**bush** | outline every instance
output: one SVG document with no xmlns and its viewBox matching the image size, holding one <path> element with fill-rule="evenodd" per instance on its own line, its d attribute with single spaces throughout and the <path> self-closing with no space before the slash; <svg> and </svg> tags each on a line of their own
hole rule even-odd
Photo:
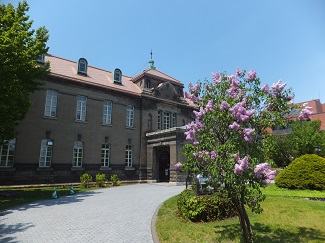
<svg viewBox="0 0 325 243">
<path fill-rule="evenodd" d="M 118 176 L 116 174 L 112 174 L 114 175 L 111 175 L 110 179 L 112 182 L 114 186 L 119 185 L 122 183 L 120 182 Z"/>
<path fill-rule="evenodd" d="M 82 186 L 86 187 L 87 188 L 89 187 L 89 183 L 92 182 L 92 176 L 88 175 L 90 174 L 84 173 L 80 178 L 80 180 L 82 184 Z"/>
<path fill-rule="evenodd" d="M 99 187 L 103 187 L 105 183 L 106 178 L 105 175 L 105 174 L 98 173 L 96 176 L 96 185 Z"/>
<path fill-rule="evenodd" d="M 277 186 L 292 189 L 304 189 L 325 190 L 325 159 L 317 155 L 313 154 L 306 154 L 296 159 L 282 171 L 279 174 L 275 179 L 275 183 Z"/>
<path fill-rule="evenodd" d="M 226 192 L 223 190 L 218 191 L 211 195 L 197 196 L 195 192 L 192 190 L 185 189 L 179 196 L 177 201 L 178 211 L 181 216 L 194 222 L 198 222 L 202 221 L 205 222 L 225 219 L 236 215 L 235 207 L 231 201 L 228 197 Z"/>
</svg>

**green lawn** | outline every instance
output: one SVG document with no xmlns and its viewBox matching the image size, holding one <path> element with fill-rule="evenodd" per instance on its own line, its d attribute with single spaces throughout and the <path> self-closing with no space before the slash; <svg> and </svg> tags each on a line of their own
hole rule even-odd
<svg viewBox="0 0 325 243">
<path fill-rule="evenodd" d="M 260 214 L 249 213 L 250 218 L 255 235 L 255 242 L 325 242 L 325 202 L 319 201 L 308 200 L 309 197 L 325 198 L 325 191 L 297 190 L 289 190 L 279 188 L 272 184 L 263 190 L 267 199 L 261 204 L 264 211 Z M 240 242 L 241 236 L 241 230 L 238 219 L 234 218 L 218 222 L 202 223 L 195 223 L 182 219 L 177 216 L 177 195 L 164 203 L 158 213 L 158 218 L 156 224 L 157 232 L 161 242 Z"/>
</svg>

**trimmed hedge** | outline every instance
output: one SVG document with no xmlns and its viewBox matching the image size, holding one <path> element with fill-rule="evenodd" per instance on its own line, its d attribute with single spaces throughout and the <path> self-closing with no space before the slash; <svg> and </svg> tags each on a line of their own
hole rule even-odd
<svg viewBox="0 0 325 243">
<path fill-rule="evenodd" d="M 296 159 L 283 170 L 279 174 L 275 179 L 275 183 L 277 186 L 292 189 L 300 189 L 325 190 L 325 159 L 317 155 L 313 154 L 306 154 Z"/>
<path fill-rule="evenodd" d="M 177 203 L 179 213 L 183 218 L 188 219 L 194 222 L 199 222 L 201 221 L 206 222 L 225 219 L 236 215 L 235 207 L 231 201 L 228 197 L 226 192 L 221 190 L 210 195 L 197 196 L 195 192 L 196 191 L 185 189 L 179 196 Z"/>
</svg>

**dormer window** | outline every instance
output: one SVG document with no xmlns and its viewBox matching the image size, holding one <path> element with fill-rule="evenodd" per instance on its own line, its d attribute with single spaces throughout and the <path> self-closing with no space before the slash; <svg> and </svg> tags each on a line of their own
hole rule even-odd
<svg viewBox="0 0 325 243">
<path fill-rule="evenodd" d="M 145 84 L 144 82 L 145 88 L 148 88 L 149 90 L 150 86 L 150 79 L 145 79 Z"/>
<path fill-rule="evenodd" d="M 120 69 L 115 69 L 114 74 L 114 83 L 121 83 L 122 79 L 122 73 Z"/>
<path fill-rule="evenodd" d="M 36 61 L 39 63 L 44 64 L 45 62 L 45 54 L 41 54 Z"/>
<path fill-rule="evenodd" d="M 84 58 L 80 58 L 78 62 L 78 74 L 82 74 L 87 75 L 87 71 L 88 63 L 86 59 Z"/>
</svg>

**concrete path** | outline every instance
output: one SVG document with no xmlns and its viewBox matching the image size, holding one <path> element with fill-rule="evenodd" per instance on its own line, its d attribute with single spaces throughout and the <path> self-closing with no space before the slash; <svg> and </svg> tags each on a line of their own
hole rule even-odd
<svg viewBox="0 0 325 243">
<path fill-rule="evenodd" d="M 181 192 L 186 187 L 182 186 L 173 186 L 166 183 L 158 183 L 154 184 L 140 184 L 102 189 L 83 193 L 61 197 L 57 199 L 51 199 L 17 207 L 6 211 L 0 212 L 0 242 L 12 243 L 17 242 L 29 243 L 46 242 L 79 242 L 77 243 L 89 242 L 136 243 L 142 243 L 153 242 L 151 231 L 151 221 L 155 211 L 163 201 Z"/>
</svg>

